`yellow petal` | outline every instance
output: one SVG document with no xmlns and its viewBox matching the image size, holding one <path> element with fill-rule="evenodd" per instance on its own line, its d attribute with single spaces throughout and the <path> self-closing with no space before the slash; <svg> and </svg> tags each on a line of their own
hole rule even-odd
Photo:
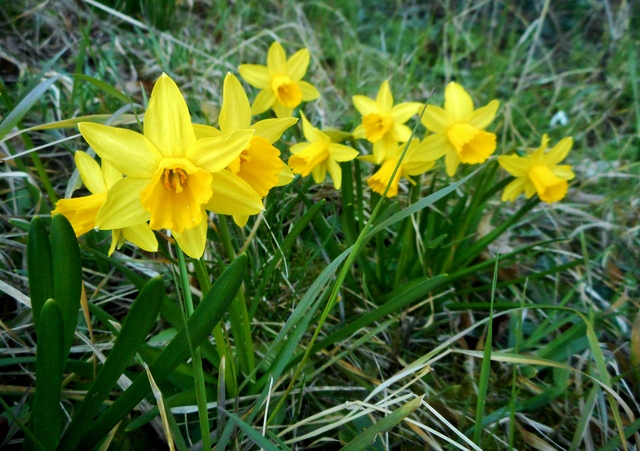
<svg viewBox="0 0 640 451">
<path fill-rule="evenodd" d="M 515 201 L 518 196 L 524 191 L 527 180 L 525 177 L 518 177 L 507 185 L 504 190 L 500 199 L 504 202 L 511 202 Z"/>
<path fill-rule="evenodd" d="M 317 184 L 323 183 L 326 177 L 327 167 L 327 161 L 323 161 L 312 169 L 311 174 L 314 180 Z"/>
<path fill-rule="evenodd" d="M 282 46 L 278 41 L 274 41 L 270 47 L 268 51 L 267 60 L 267 66 L 272 76 L 273 75 L 284 75 L 287 67 L 286 54 Z"/>
<path fill-rule="evenodd" d="M 82 180 L 87 188 L 92 194 L 96 194 L 106 192 L 107 189 L 100 166 L 94 159 L 84 152 L 80 151 L 76 151 L 74 159 Z"/>
<path fill-rule="evenodd" d="M 388 80 L 385 80 L 382 84 L 379 90 L 377 95 L 376 102 L 381 112 L 390 113 L 393 106 L 393 97 L 390 88 Z"/>
<path fill-rule="evenodd" d="M 94 150 L 102 159 L 107 161 L 122 173 L 134 177 L 150 178 L 157 168 L 162 156 L 150 141 L 142 135 L 133 131 L 94 123 L 84 122 L 78 125 L 80 132 Z"/>
<path fill-rule="evenodd" d="M 368 97 L 361 95 L 356 95 L 352 97 L 352 99 L 355 107 L 362 116 L 365 116 L 370 114 L 375 113 L 379 114 L 381 111 L 376 101 Z"/>
<path fill-rule="evenodd" d="M 287 165 L 283 164 L 280 171 L 277 176 L 278 177 L 278 181 L 275 186 L 283 186 L 289 184 L 295 177 L 295 176 L 291 170 Z"/>
<path fill-rule="evenodd" d="M 206 125 L 198 124 L 192 124 L 196 138 L 197 140 L 204 138 L 218 137 L 222 135 L 222 132 L 214 127 Z"/>
<path fill-rule="evenodd" d="M 455 149 L 451 145 L 445 136 L 440 134 L 434 134 L 426 137 L 422 142 L 421 148 L 425 155 L 425 159 L 434 161 L 440 158 L 449 152 L 455 152 Z"/>
<path fill-rule="evenodd" d="M 213 192 L 211 187 L 212 175 L 208 172 L 191 164 L 184 159 L 176 159 L 176 161 L 168 161 L 166 167 L 160 167 L 149 183 L 140 193 L 140 201 L 144 209 L 150 213 L 150 227 L 155 230 L 166 229 L 176 232 L 181 232 L 198 226 L 203 219 L 203 205 L 207 203 Z"/>
<path fill-rule="evenodd" d="M 348 132 L 344 132 L 340 130 L 333 128 L 329 127 L 327 128 L 323 128 L 321 131 L 330 138 L 333 143 L 339 143 L 343 141 L 352 137 L 352 134 Z"/>
<path fill-rule="evenodd" d="M 284 131 L 298 122 L 298 118 L 288 117 L 290 118 L 274 119 L 268 119 L 257 122 L 251 127 L 254 131 L 255 136 L 259 136 L 265 138 L 272 144 L 279 140 Z"/>
<path fill-rule="evenodd" d="M 350 161 L 354 159 L 358 156 L 358 151 L 348 146 L 340 144 L 334 143 L 328 144 L 328 149 L 330 156 L 330 158 L 338 162 L 343 162 Z"/>
<path fill-rule="evenodd" d="M 356 127 L 352 133 L 352 136 L 356 139 L 365 139 L 366 135 L 364 127 L 362 124 L 361 124 Z"/>
<path fill-rule="evenodd" d="M 52 215 L 61 214 L 67 218 L 71 224 L 77 237 L 82 235 L 95 228 L 96 217 L 98 212 L 105 202 L 107 195 L 104 191 L 103 193 L 71 199 L 60 199 L 56 204 L 56 208 L 52 211 Z"/>
<path fill-rule="evenodd" d="M 301 142 L 303 143 L 298 143 L 292 146 L 291 146 L 290 150 L 291 154 L 296 154 L 304 150 L 312 144 L 308 142 Z"/>
<path fill-rule="evenodd" d="M 248 99 L 240 83 L 233 74 L 227 73 L 224 81 L 223 90 L 223 99 L 219 117 L 219 125 L 222 133 L 229 133 L 236 130 L 249 128 L 251 121 L 251 112 Z"/>
<path fill-rule="evenodd" d="M 315 142 L 317 143 L 312 143 L 303 150 L 296 153 L 289 158 L 288 164 L 294 173 L 306 176 L 310 174 L 317 166 L 326 161 L 329 157 L 328 144 L 321 142 Z"/>
<path fill-rule="evenodd" d="M 465 123 L 457 123 L 452 125 L 447 133 L 447 137 L 456 150 L 462 163 L 473 164 L 482 163 L 487 160 L 496 148 L 496 135 L 475 128 Z"/>
<path fill-rule="evenodd" d="M 529 178 L 534 185 L 540 199 L 547 203 L 552 203 L 560 200 L 565 197 L 568 189 L 568 185 L 567 181 L 561 179 L 552 173 L 548 167 L 544 165 L 539 165 L 532 168 L 528 173 Z"/>
<path fill-rule="evenodd" d="M 392 107 L 391 112 L 392 117 L 396 123 L 403 124 L 409 120 L 413 116 L 419 113 L 424 105 L 420 103 L 414 102 L 404 102 L 406 103 L 401 103 Z"/>
<path fill-rule="evenodd" d="M 342 171 L 340 166 L 337 162 L 330 158 L 327 162 L 327 169 L 329 172 L 334 184 L 334 188 L 338 191 L 341 187 L 342 175 Z"/>
<path fill-rule="evenodd" d="M 214 138 L 205 138 L 198 140 L 191 150 L 187 157 L 194 165 L 203 169 L 208 172 L 217 172 L 223 169 L 231 163 L 247 147 L 253 136 L 253 131 L 249 130 L 236 130 L 234 132 Z"/>
<path fill-rule="evenodd" d="M 233 219 L 237 226 L 242 227 L 244 227 L 248 221 L 249 217 L 248 215 L 233 215 Z"/>
<path fill-rule="evenodd" d="M 428 171 L 435 166 L 435 160 L 430 158 L 427 152 L 426 153 L 427 145 L 424 141 L 420 143 L 417 139 L 413 139 L 402 163 L 402 174 L 408 176 L 416 176 Z"/>
<path fill-rule="evenodd" d="M 264 138 L 260 137 L 255 137 L 251 140 L 247 149 L 243 151 L 240 157 L 240 168 L 235 174 L 249 184 L 261 197 L 265 197 L 268 193 L 278 182 L 278 175 L 284 163 L 279 158 L 280 152 Z"/>
<path fill-rule="evenodd" d="M 298 81 L 297 83 L 302 95 L 301 100 L 306 102 L 314 100 L 320 97 L 320 93 L 313 85 L 307 82 L 303 81 Z"/>
<path fill-rule="evenodd" d="M 448 176 L 452 177 L 454 176 L 461 161 L 457 153 L 453 148 L 452 151 L 448 151 L 445 155 L 445 162 L 446 172 Z"/>
<path fill-rule="evenodd" d="M 273 106 L 273 110 L 278 118 L 287 118 L 292 116 L 293 108 L 283 106 L 280 102 L 276 101 Z"/>
<path fill-rule="evenodd" d="M 574 178 L 576 174 L 572 170 L 570 165 L 557 165 L 550 168 L 551 171 L 554 175 L 563 180 L 570 180 Z"/>
<path fill-rule="evenodd" d="M 203 219 L 196 227 L 179 232 L 173 232 L 172 234 L 176 240 L 176 241 L 185 254 L 192 258 L 197 259 L 201 258 L 204 253 L 206 242 L 206 235 L 208 224 L 204 210 L 202 214 Z"/>
<path fill-rule="evenodd" d="M 380 164 L 384 160 L 388 158 L 388 154 L 394 151 L 397 147 L 397 142 L 387 139 L 382 139 L 373 144 L 373 153 L 375 160 L 376 164 Z"/>
<path fill-rule="evenodd" d="M 124 238 L 138 247 L 148 252 L 157 252 L 158 247 L 158 243 L 154 233 L 147 223 L 121 229 Z"/>
<path fill-rule="evenodd" d="M 213 179 L 212 183 L 213 193 L 205 208 L 219 214 L 233 215 L 237 214 L 242 215 L 251 215 L 256 214 L 263 210 L 263 206 L 260 196 L 244 181 L 239 177 L 226 170 L 223 170 L 213 174 Z"/>
<path fill-rule="evenodd" d="M 303 133 L 305 137 L 308 141 L 312 143 L 318 142 L 329 143 L 331 139 L 323 133 L 318 129 L 312 126 L 308 120 L 303 112 L 301 112 L 302 123 Z"/>
<path fill-rule="evenodd" d="M 373 191 L 382 195 L 384 192 L 387 186 L 389 186 L 389 190 L 387 193 L 387 197 L 393 197 L 397 195 L 399 182 L 402 174 L 402 172 L 399 168 L 393 179 L 391 177 L 398 163 L 397 159 L 392 159 L 386 161 L 377 172 L 372 175 L 367 181 L 367 183 Z"/>
<path fill-rule="evenodd" d="M 450 82 L 445 89 L 445 103 L 444 108 L 449 114 L 453 122 L 462 122 L 466 121 L 473 111 L 473 103 L 471 98 L 464 88 L 455 82 Z"/>
<path fill-rule="evenodd" d="M 440 134 L 446 134 L 453 122 L 450 115 L 445 109 L 432 105 L 428 105 L 421 120 L 422 124 L 430 131 Z"/>
<path fill-rule="evenodd" d="M 163 73 L 154 86 L 144 120 L 144 136 L 150 140 L 158 151 L 165 157 L 176 158 L 184 157 L 195 142 L 195 136 L 186 102 L 178 87 L 170 77 Z"/>
<path fill-rule="evenodd" d="M 308 67 L 310 56 L 309 51 L 305 48 L 303 48 L 294 53 L 289 59 L 286 64 L 286 69 L 285 74 L 290 78 L 295 81 L 302 79 L 306 72 Z"/>
<path fill-rule="evenodd" d="M 501 167 L 510 174 L 516 177 L 521 177 L 527 174 L 531 167 L 531 162 L 530 158 L 526 157 L 520 157 L 517 155 L 502 155 L 498 157 L 498 162 Z"/>
<path fill-rule="evenodd" d="M 568 137 L 563 139 L 555 146 L 548 152 L 544 156 L 544 161 L 547 165 L 552 166 L 557 164 L 566 158 L 567 154 L 571 150 L 573 143 L 572 137 Z"/>
<path fill-rule="evenodd" d="M 243 64 L 239 66 L 239 73 L 247 83 L 259 89 L 265 89 L 269 87 L 271 82 L 271 76 L 267 67 L 262 65 L 248 64 Z"/>
<path fill-rule="evenodd" d="M 114 184 L 107 193 L 107 198 L 105 203 L 98 213 L 96 219 L 96 224 L 98 228 L 109 230 L 116 229 L 138 225 L 149 220 L 149 212 L 144 209 L 140 202 L 140 193 L 149 183 L 151 179 L 143 179 L 130 177 L 126 177 Z"/>
<path fill-rule="evenodd" d="M 109 189 L 117 182 L 122 179 L 122 173 L 119 171 L 105 160 L 103 160 L 101 170 L 103 179 L 105 183 L 107 189 Z"/>
<path fill-rule="evenodd" d="M 494 119 L 497 111 L 499 107 L 499 101 L 493 100 L 487 105 L 474 111 L 467 119 L 467 123 L 472 126 L 479 129 L 483 129 L 487 127 Z"/>
<path fill-rule="evenodd" d="M 275 95 L 270 87 L 259 92 L 254 101 L 251 107 L 251 114 L 256 115 L 260 114 L 266 111 L 272 107 L 276 99 Z"/>
<path fill-rule="evenodd" d="M 116 248 L 120 249 L 124 243 L 124 237 L 122 233 L 122 229 L 114 229 L 116 230 L 112 230 L 111 239 L 111 243 L 110 247 L 108 251 L 108 256 L 111 256 L 116 249 Z"/>
<path fill-rule="evenodd" d="M 390 135 L 393 141 L 403 143 L 408 141 L 411 138 L 412 130 L 406 125 L 395 122 L 393 125 Z"/>
</svg>

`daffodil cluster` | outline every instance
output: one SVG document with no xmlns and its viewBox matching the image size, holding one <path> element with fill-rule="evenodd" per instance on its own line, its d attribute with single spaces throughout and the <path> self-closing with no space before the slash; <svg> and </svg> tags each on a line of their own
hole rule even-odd
<svg viewBox="0 0 640 451">
<path fill-rule="evenodd" d="M 336 189 L 342 186 L 342 163 L 354 160 L 360 153 L 349 145 L 360 139 L 371 149 L 359 158 L 376 166 L 366 181 L 372 191 L 390 197 L 397 196 L 402 177 L 415 184 L 414 178 L 437 167 L 437 161 L 443 157 L 446 174 L 453 178 L 461 165 L 485 164 L 497 149 L 496 134 L 486 130 L 495 119 L 499 106 L 497 99 L 476 110 L 471 97 L 461 85 L 451 81 L 445 88 L 443 107 L 415 102 L 395 103 L 388 79 L 382 82 L 375 99 L 362 95 L 353 96 L 353 105 L 361 116 L 361 122 L 351 133 L 329 128 L 319 129 L 300 111 L 302 137 L 290 146 L 290 155 L 286 164 L 275 144 L 286 130 L 298 122 L 295 116 L 302 103 L 319 98 L 320 92 L 310 83 L 303 80 L 310 62 L 308 49 L 297 50 L 289 59 L 281 44 L 275 41 L 268 50 L 266 65 L 241 64 L 238 71 L 246 82 L 260 90 L 251 104 L 238 78 L 229 73 L 224 80 L 223 96 L 217 128 L 193 123 L 186 103 L 179 89 L 168 75 L 163 74 L 155 84 L 144 119 L 142 132 L 87 122 L 79 123 L 80 133 L 100 158 L 101 166 L 86 153 L 77 151 L 75 158 L 80 175 L 91 196 L 60 200 L 53 213 L 66 215 L 78 236 L 95 228 L 112 231 L 111 253 L 127 240 L 148 251 L 156 251 L 158 246 L 153 230 L 168 230 L 183 250 L 191 257 L 198 258 L 204 253 L 209 212 L 232 216 L 237 225 L 244 226 L 250 217 L 263 211 L 263 198 L 275 187 L 289 184 L 297 174 L 303 177 L 311 175 L 316 183 L 323 183 L 328 172 Z M 545 134 L 540 148 L 526 155 L 505 155 L 498 157 L 499 165 L 515 178 L 504 190 L 502 201 L 513 201 L 523 192 L 528 199 L 537 193 L 541 200 L 551 203 L 563 198 L 574 175 L 569 165 L 559 165 L 572 146 L 572 138 L 566 138 L 546 153 L 548 139 Z M 427 135 L 421 141 L 406 123 L 420 113 Z M 252 115 L 262 114 L 272 109 L 276 117 L 252 122 Z"/>
</svg>

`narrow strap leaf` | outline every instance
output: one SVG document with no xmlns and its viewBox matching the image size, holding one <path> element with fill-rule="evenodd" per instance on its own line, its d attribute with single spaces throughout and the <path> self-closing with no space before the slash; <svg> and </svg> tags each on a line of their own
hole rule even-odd
<svg viewBox="0 0 640 451">
<path fill-rule="evenodd" d="M 27 249 L 27 258 L 29 285 L 34 321 L 37 329 L 38 329 L 40 313 L 46 300 L 53 297 L 52 261 L 50 244 L 49 239 L 43 219 L 39 217 L 34 217 L 31 222 L 29 230 Z"/>
<path fill-rule="evenodd" d="M 64 322 L 64 355 L 66 359 L 70 349 L 77 324 L 82 284 L 81 265 L 79 246 L 72 227 L 66 217 L 62 215 L 57 215 L 52 218 L 51 235 L 52 273 L 54 297 L 62 313 Z"/>
<path fill-rule="evenodd" d="M 36 371 L 36 392 L 33 410 L 33 428 L 34 434 L 41 442 L 47 450 L 55 450 L 60 437 L 61 420 L 60 416 L 61 412 L 60 401 L 62 376 L 64 368 L 63 340 L 63 319 L 61 311 L 56 302 L 52 298 L 43 305 L 40 317 L 40 328 L 38 332 Z"/>
</svg>

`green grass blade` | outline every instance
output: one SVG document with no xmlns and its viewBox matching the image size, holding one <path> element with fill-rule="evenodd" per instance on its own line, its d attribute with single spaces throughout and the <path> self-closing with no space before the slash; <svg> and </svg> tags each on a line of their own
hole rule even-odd
<svg viewBox="0 0 640 451">
<path fill-rule="evenodd" d="M 422 401 L 423 397 L 418 397 L 397 409 L 390 414 L 367 429 L 356 437 L 341 449 L 344 451 L 357 451 L 369 449 L 369 447 L 373 442 L 378 434 L 382 434 L 387 432 L 399 424 L 419 407 Z"/>
<path fill-rule="evenodd" d="M 50 244 L 51 242 L 53 289 L 54 297 L 62 313 L 64 321 L 64 351 L 65 359 L 69 352 L 77 325 L 82 285 L 82 268 L 78 243 L 72 227 L 66 217 L 62 215 L 57 215 L 52 218 Z"/>
<path fill-rule="evenodd" d="M 158 315 L 165 291 L 164 284 L 160 276 L 150 280 L 140 293 L 132 305 L 113 346 L 97 377 L 77 410 L 61 444 L 60 449 L 75 449 L 83 431 L 87 428 L 105 399 L 144 342 L 147 335 L 154 325 Z"/>
<path fill-rule="evenodd" d="M 225 411 L 225 413 L 230 419 L 230 423 L 233 423 L 240 427 L 255 444 L 259 446 L 264 450 L 269 451 L 275 451 L 288 450 L 291 448 L 282 448 L 274 444 L 265 437 L 259 433 L 256 429 L 249 424 L 240 419 L 238 416 L 232 413 Z"/>
<path fill-rule="evenodd" d="M 29 287 L 34 320 L 36 327 L 38 330 L 40 313 L 46 301 L 54 296 L 53 285 L 51 248 L 48 234 L 43 219 L 39 217 L 34 217 L 31 222 L 29 230 L 27 249 L 27 260 L 29 280 Z"/>
<path fill-rule="evenodd" d="M 57 75 L 47 79 L 40 83 L 20 101 L 20 102 L 5 118 L 0 125 L 0 140 L 19 123 L 22 118 L 33 106 L 48 89 L 51 85 L 64 76 L 65 75 Z"/>
<path fill-rule="evenodd" d="M 130 99 L 124 94 L 113 87 L 107 83 L 95 78 L 88 75 L 75 73 L 71 75 L 72 77 L 83 80 L 94 85 L 95 86 L 106 93 L 116 98 L 126 104 L 130 103 Z"/>
<path fill-rule="evenodd" d="M 240 254 L 220 276 L 188 320 L 187 325 L 192 346 L 197 347 L 208 337 L 214 327 L 222 318 L 240 287 L 247 269 L 247 258 L 246 254 Z M 78 448 L 89 449 L 95 445 L 151 391 L 147 375 L 142 373 L 125 392 L 121 394 L 113 404 L 86 430 L 83 438 Z M 151 363 L 150 369 L 157 384 L 161 384 L 177 366 L 184 362 L 190 355 L 185 328 L 179 331 L 171 342 L 166 346 L 158 357 Z"/>
<path fill-rule="evenodd" d="M 496 258 L 494 269 L 494 273 L 492 285 L 491 298 L 491 305 L 486 335 L 480 378 L 478 386 L 478 396 L 476 408 L 476 421 L 474 433 L 474 442 L 481 447 L 481 442 L 483 421 L 486 398 L 489 381 L 492 348 L 493 322 L 493 306 L 495 295 L 498 273 L 498 266 L 499 260 Z"/>
<path fill-rule="evenodd" d="M 36 392 L 33 410 L 33 428 L 34 434 L 41 442 L 47 450 L 55 450 L 60 438 L 61 416 L 60 398 L 65 356 L 64 350 L 63 317 L 57 301 L 50 299 L 43 306 L 40 317 L 40 328 L 38 332 L 37 360 L 36 365 Z"/>
</svg>

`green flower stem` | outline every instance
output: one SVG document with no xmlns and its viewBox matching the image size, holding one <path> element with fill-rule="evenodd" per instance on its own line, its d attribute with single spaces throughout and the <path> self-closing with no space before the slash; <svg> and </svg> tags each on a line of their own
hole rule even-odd
<svg viewBox="0 0 640 451">
<path fill-rule="evenodd" d="M 220 323 L 217 323 L 213 330 L 216 348 L 220 356 L 226 356 L 225 375 L 225 385 L 230 397 L 235 397 L 237 393 L 237 383 L 234 362 L 230 355 L 225 334 Z M 208 274 L 203 258 L 194 261 L 196 275 L 203 297 L 204 297 L 211 287 L 211 283 Z"/>
<path fill-rule="evenodd" d="M 249 317 L 244 294 L 244 289 L 242 285 L 239 291 L 229 310 L 229 316 L 231 324 L 231 331 L 237 347 L 237 353 L 240 363 L 241 370 L 246 374 L 251 374 L 255 367 L 254 352 Z M 223 244 L 230 261 L 234 260 L 236 256 L 229 229 L 225 215 L 219 215 L 220 230 Z"/>
<path fill-rule="evenodd" d="M 368 233 L 373 229 L 373 225 L 380 211 L 391 185 L 391 182 L 395 177 L 404 159 L 411 140 L 415 134 L 417 126 L 413 131 L 411 136 L 404 148 L 396 166 L 391 175 L 390 180 L 375 206 L 368 220 L 359 235 L 342 267 L 335 283 L 333 287 L 328 301 L 322 313 L 310 342 L 307 346 L 305 353 L 297 367 L 291 380 L 287 388 L 268 418 L 267 424 L 271 424 L 284 404 L 294 387 L 299 376 L 306 364 L 319 334 L 330 312 L 338 301 L 342 285 L 367 238 Z M 419 117 L 421 118 L 426 108 L 426 104 Z"/>
<path fill-rule="evenodd" d="M 204 379 L 200 349 L 191 347 L 193 371 L 195 382 L 195 388 L 198 407 L 199 418 L 203 447 L 204 450 L 210 450 L 211 448 L 209 423 Z M 182 251 L 176 242 L 180 273 L 180 279 L 182 286 L 183 297 L 186 309 L 187 317 L 191 317 L 194 311 L 185 259 Z"/>
</svg>

